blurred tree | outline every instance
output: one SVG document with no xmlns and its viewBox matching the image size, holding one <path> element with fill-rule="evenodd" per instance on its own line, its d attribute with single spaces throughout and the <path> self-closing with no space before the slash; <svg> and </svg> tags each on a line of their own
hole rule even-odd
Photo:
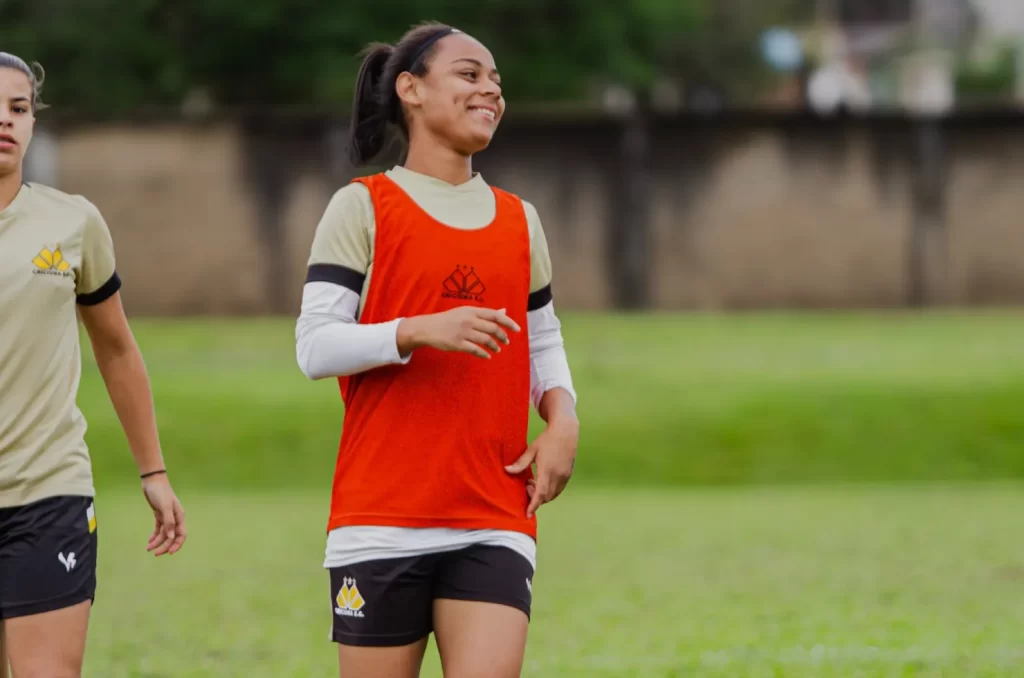
<svg viewBox="0 0 1024 678">
<path fill-rule="evenodd" d="M 44 100 L 55 104 L 76 106 L 98 113 L 114 113 L 149 106 L 162 106 L 179 102 L 188 84 L 184 65 L 178 55 L 177 47 L 167 34 L 170 3 L 159 0 L 7 0 L 0 3 L 1 49 L 18 55 L 29 61 L 40 61 L 47 70 L 48 87 L 44 90 Z"/>
<path fill-rule="evenodd" d="M 641 90 L 651 85 L 660 73 L 718 81 L 754 72 L 759 61 L 756 35 L 766 19 L 780 17 L 808 0 L 762 0 L 753 4 L 740 0 L 461 0 L 393 0 L 365 3 L 343 0 L 0 0 L 0 19 L 5 49 L 42 62 L 51 71 L 52 102 L 101 114 L 181 104 L 192 91 L 205 90 L 218 105 L 348 108 L 358 64 L 356 54 L 369 40 L 393 41 L 421 18 L 451 23 L 484 41 L 496 55 L 508 95 L 516 102 L 576 101 L 595 96 L 605 84 L 614 83 Z"/>
<path fill-rule="evenodd" d="M 778 26 L 802 27 L 814 20 L 815 0 L 718 0 L 708 5 L 701 24 L 688 31 L 677 32 L 667 48 L 662 63 L 668 75 L 686 82 L 702 83 L 715 87 L 728 99 L 739 101 L 754 99 L 765 86 L 770 84 L 775 77 L 761 55 L 760 36 L 766 28 Z"/>
<path fill-rule="evenodd" d="M 452 24 L 483 41 L 495 53 L 509 95 L 519 102 L 580 100 L 604 79 L 641 87 L 653 78 L 660 48 L 676 33 L 691 30 L 700 20 L 699 9 L 707 0 L 644 0 L 631 4 L 615 0 L 430 0 L 399 0 L 348 7 L 349 2 L 330 4 L 313 0 L 283 3 L 278 0 L 192 0 L 188 12 L 189 39 L 197 44 L 217 47 L 191 50 L 187 58 L 196 81 L 212 85 L 221 101 L 234 104 L 276 103 L 337 105 L 349 102 L 358 65 L 355 56 L 366 43 L 375 40 L 394 41 L 421 17 Z"/>
</svg>

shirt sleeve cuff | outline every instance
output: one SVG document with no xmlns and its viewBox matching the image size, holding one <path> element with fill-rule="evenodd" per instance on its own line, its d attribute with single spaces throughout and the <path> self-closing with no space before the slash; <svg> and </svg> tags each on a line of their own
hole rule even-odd
<svg viewBox="0 0 1024 678">
<path fill-rule="evenodd" d="M 388 363 L 402 365 L 408 364 L 412 357 L 412 353 L 403 358 L 400 354 L 397 342 L 397 334 L 399 325 L 404 318 L 397 319 L 381 324 L 382 358 Z"/>
<path fill-rule="evenodd" d="M 104 302 L 118 292 L 121 288 L 122 282 L 116 270 L 107 281 L 95 291 L 89 293 L 76 295 L 76 304 L 83 306 L 94 306 Z"/>
</svg>

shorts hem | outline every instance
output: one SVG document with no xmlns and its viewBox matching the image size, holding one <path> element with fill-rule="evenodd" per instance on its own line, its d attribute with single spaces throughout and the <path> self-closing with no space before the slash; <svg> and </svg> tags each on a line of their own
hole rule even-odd
<svg viewBox="0 0 1024 678">
<path fill-rule="evenodd" d="M 44 601 L 12 605 L 0 607 L 0 620 L 6 620 L 51 612 L 71 607 L 87 601 L 95 605 L 95 592 L 80 592 Z"/>
<path fill-rule="evenodd" d="M 400 647 L 413 644 L 429 636 L 431 631 L 419 632 L 412 632 L 400 634 L 375 635 L 365 634 L 352 634 L 332 629 L 331 638 L 332 642 L 347 646 L 358 647 Z"/>
<path fill-rule="evenodd" d="M 455 600 L 467 602 L 474 602 L 496 604 L 514 608 L 523 612 L 529 621 L 531 618 L 531 606 L 525 604 L 520 600 L 509 597 L 505 597 L 480 593 L 467 593 L 465 594 L 445 592 L 434 596 L 434 600 Z"/>
</svg>

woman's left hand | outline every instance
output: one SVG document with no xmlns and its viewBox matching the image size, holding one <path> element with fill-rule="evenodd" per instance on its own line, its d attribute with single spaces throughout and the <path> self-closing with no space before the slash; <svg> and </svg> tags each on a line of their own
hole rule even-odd
<svg viewBox="0 0 1024 678">
<path fill-rule="evenodd" d="M 545 431 L 538 436 L 519 459 L 511 465 L 506 467 L 506 471 L 513 475 L 520 474 L 536 461 L 536 470 L 535 479 L 528 482 L 527 489 L 529 504 L 527 510 L 527 518 L 532 517 L 540 506 L 553 500 L 561 494 L 572 476 L 577 449 L 579 426 L 575 419 L 550 422 Z"/>
<path fill-rule="evenodd" d="M 186 541 L 187 531 L 184 510 L 165 474 L 159 474 L 143 480 L 143 493 L 153 512 L 155 520 L 155 528 L 147 543 L 147 551 L 151 551 L 157 556 L 177 553 Z"/>
</svg>

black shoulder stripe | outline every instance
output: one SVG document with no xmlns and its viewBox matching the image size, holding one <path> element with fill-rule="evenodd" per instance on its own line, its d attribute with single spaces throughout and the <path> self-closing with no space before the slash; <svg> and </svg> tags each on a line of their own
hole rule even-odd
<svg viewBox="0 0 1024 678">
<path fill-rule="evenodd" d="M 107 300 L 119 291 L 121 287 L 121 280 L 115 270 L 110 279 L 94 292 L 86 294 L 76 295 L 76 303 L 83 306 L 92 306 L 97 305 Z"/>
<path fill-rule="evenodd" d="M 528 311 L 534 311 L 542 308 L 552 302 L 553 298 L 551 286 L 549 283 L 548 285 L 530 294 L 528 298 Z"/>
<path fill-rule="evenodd" d="M 326 282 L 339 285 L 357 293 L 361 294 L 366 278 L 365 274 L 341 265 L 331 264 L 311 264 L 307 271 L 306 283 L 315 282 Z"/>
</svg>

